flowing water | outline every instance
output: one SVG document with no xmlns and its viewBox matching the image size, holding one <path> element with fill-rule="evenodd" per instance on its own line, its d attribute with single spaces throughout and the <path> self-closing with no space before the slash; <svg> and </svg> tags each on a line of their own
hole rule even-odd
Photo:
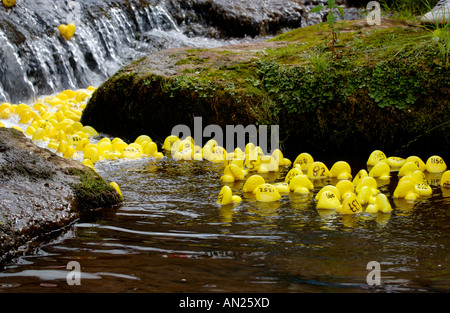
<svg viewBox="0 0 450 313">
<path fill-rule="evenodd" d="M 33 254 L 20 257 L 0 272 L 0 291 L 5 292 L 260 292 L 448 292 L 450 288 L 450 269 L 449 264 L 450 190 L 439 187 L 440 174 L 428 174 L 428 180 L 433 186 L 433 195 L 415 202 L 403 200 L 390 200 L 394 209 L 393 213 L 361 214 L 349 216 L 341 215 L 331 210 L 317 210 L 314 196 L 323 185 L 334 181 L 315 181 L 316 189 L 308 196 L 285 194 L 277 203 L 260 203 L 250 194 L 242 193 L 243 181 L 230 184 L 234 193 L 243 196 L 241 204 L 218 206 L 215 202 L 221 187 L 220 177 L 223 172 L 223 165 L 202 161 L 190 162 L 148 158 L 135 161 L 113 161 L 97 163 L 96 168 L 105 179 L 117 181 L 125 198 L 122 206 L 105 210 L 100 216 L 77 222 L 51 242 L 41 245 Z M 69 271 L 65 268 L 70 261 L 78 261 L 81 267 L 81 285 L 69 286 L 66 280 Z M 389 197 L 396 185 L 397 177 L 394 171 L 389 181 L 379 181 L 379 189 Z M 373 268 L 367 266 L 370 261 L 378 261 L 380 268 L 380 284 L 369 285 Z M 267 181 L 282 181 L 287 170 L 263 175 Z"/>
</svg>

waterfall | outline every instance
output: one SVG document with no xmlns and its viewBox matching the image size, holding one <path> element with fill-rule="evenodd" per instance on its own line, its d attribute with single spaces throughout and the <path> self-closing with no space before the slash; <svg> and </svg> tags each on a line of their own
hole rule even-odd
<svg viewBox="0 0 450 313">
<path fill-rule="evenodd" d="M 123 66 L 134 60 L 161 49 L 189 46 L 198 47 L 213 47 L 235 42 L 239 40 L 255 40 L 245 36 L 246 33 L 253 34 L 261 28 L 264 23 L 277 25 L 280 29 L 287 26 L 301 26 L 306 24 L 305 18 L 310 10 L 303 1 L 285 0 L 270 0 L 274 7 L 267 9 L 267 3 L 256 0 L 248 0 L 249 8 L 242 7 L 246 2 L 241 2 L 239 7 L 222 0 L 130 0 L 126 1 L 112 0 L 79 0 L 75 1 L 61 0 L 18 0 L 16 5 L 9 9 L 0 3 L 0 102 L 6 101 L 14 103 L 26 102 L 35 99 L 40 95 L 57 93 L 65 89 L 85 88 L 91 85 L 99 85 Z M 230 28 L 243 30 L 244 38 L 227 38 L 223 28 L 224 19 L 211 18 L 222 14 L 228 21 Z M 77 26 L 74 37 L 70 40 L 65 40 L 58 31 L 58 25 L 73 23 Z M 280 14 L 264 15 L 266 20 L 262 21 L 259 8 L 262 4 L 265 11 L 278 10 Z M 242 14 L 242 20 L 248 24 L 242 26 L 240 20 Z M 214 14 L 210 10 L 216 10 Z"/>
</svg>

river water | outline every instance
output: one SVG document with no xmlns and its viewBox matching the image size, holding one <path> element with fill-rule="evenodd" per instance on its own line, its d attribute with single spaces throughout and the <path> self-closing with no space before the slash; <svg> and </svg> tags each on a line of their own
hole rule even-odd
<svg viewBox="0 0 450 313">
<path fill-rule="evenodd" d="M 260 203 L 251 195 L 242 192 L 243 181 L 229 184 L 235 194 L 242 195 L 242 203 L 220 207 L 215 203 L 222 184 L 223 165 L 202 161 L 176 161 L 171 158 L 154 159 L 148 158 L 139 160 L 103 161 L 96 164 L 97 170 L 107 181 L 117 181 L 125 198 L 123 205 L 103 211 L 100 216 L 78 221 L 69 227 L 54 240 L 40 245 L 35 252 L 18 258 L 0 272 L 0 292 L 265 292 L 289 293 L 294 292 L 335 292 L 353 293 L 376 292 L 448 292 L 450 288 L 450 269 L 449 265 L 450 189 L 442 189 L 439 185 L 440 174 L 427 174 L 433 189 L 432 196 L 412 202 L 390 198 L 397 183 L 397 174 L 393 172 L 390 181 L 379 181 L 379 189 L 388 196 L 394 209 L 392 213 L 362 214 L 347 216 L 325 210 L 317 210 L 314 196 L 324 184 L 336 183 L 332 181 L 316 181 L 314 192 L 307 196 L 283 194 L 281 200 L 275 203 Z M 81 285 L 68 285 L 67 280 L 69 270 L 65 268 L 70 261 L 77 261 L 81 267 Z M 279 172 L 262 174 L 269 182 L 283 181 L 287 168 Z M 376 276 L 368 262 L 378 262 L 380 276 Z"/>
</svg>

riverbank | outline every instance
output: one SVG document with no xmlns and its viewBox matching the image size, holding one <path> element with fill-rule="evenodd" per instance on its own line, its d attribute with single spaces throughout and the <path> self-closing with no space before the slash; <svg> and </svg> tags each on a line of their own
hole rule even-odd
<svg viewBox="0 0 450 313">
<path fill-rule="evenodd" d="M 228 124 L 280 125 L 281 149 L 293 156 L 304 151 L 322 155 L 335 154 L 346 157 L 356 154 L 365 157 L 376 148 L 391 154 L 420 154 L 432 151 L 445 157 L 449 155 L 449 102 L 450 84 L 448 69 L 430 30 L 401 20 L 383 19 L 380 26 L 369 26 L 365 20 L 345 21 L 338 25 L 340 36 L 334 52 L 329 50 L 327 43 L 330 31 L 326 23 L 294 30 L 265 42 L 242 44 L 210 49 L 171 49 L 151 54 L 124 67 L 97 89 L 83 113 L 82 123 L 91 125 L 100 131 L 116 136 L 132 139 L 145 132 L 161 143 L 175 125 L 183 124 L 193 127 L 194 116 L 203 117 L 203 125 L 216 124 L 224 128 Z"/>
</svg>

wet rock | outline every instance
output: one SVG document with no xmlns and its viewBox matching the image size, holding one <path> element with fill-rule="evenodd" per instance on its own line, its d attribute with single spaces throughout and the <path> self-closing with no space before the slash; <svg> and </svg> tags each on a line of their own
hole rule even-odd
<svg viewBox="0 0 450 313">
<path fill-rule="evenodd" d="M 110 208 L 122 202 L 119 196 L 98 174 L 76 161 L 65 159 L 47 150 L 37 146 L 19 131 L 0 127 L 0 264 L 19 253 L 24 251 L 38 239 L 46 238 L 52 232 L 63 228 L 79 218 L 98 211 L 103 208 Z"/>
</svg>

